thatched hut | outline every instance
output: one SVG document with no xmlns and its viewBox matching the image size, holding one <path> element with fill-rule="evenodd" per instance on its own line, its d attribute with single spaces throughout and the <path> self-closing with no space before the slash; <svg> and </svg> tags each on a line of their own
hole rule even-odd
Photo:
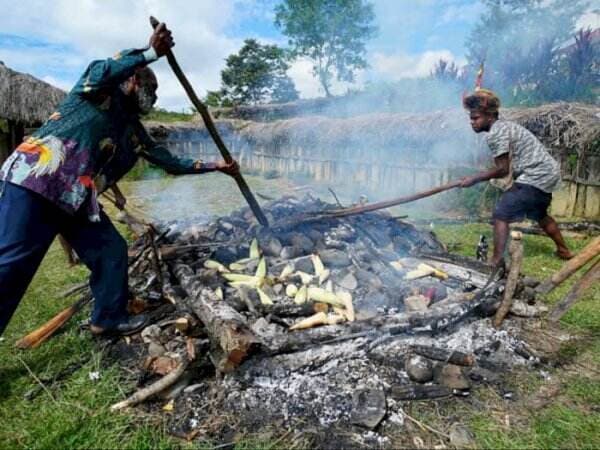
<svg viewBox="0 0 600 450">
<path fill-rule="evenodd" d="M 40 126 L 55 109 L 65 96 L 65 92 L 53 86 L 30 75 L 14 71 L 10 69 L 0 62 L 0 161 L 1 163 L 22 139 L 27 129 Z"/>
</svg>

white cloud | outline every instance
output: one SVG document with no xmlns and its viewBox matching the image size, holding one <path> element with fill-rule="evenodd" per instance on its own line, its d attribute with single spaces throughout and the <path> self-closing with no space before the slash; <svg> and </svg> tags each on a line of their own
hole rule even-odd
<svg viewBox="0 0 600 450">
<path fill-rule="evenodd" d="M 325 92 L 317 78 L 313 77 L 312 66 L 312 62 L 307 58 L 300 58 L 291 64 L 290 68 L 287 73 L 294 82 L 297 90 L 299 91 L 301 98 L 311 98 L 324 96 Z M 359 87 L 363 85 L 367 75 L 366 71 L 360 70 L 355 73 L 355 83 L 341 82 L 334 79 L 331 84 L 330 91 L 331 95 L 340 95 L 344 93 L 349 89 Z"/>
<path fill-rule="evenodd" d="M 0 58 L 8 67 L 18 67 L 29 66 L 33 68 L 60 68 L 68 70 L 74 68 L 78 68 L 85 64 L 85 59 L 73 54 L 67 54 L 60 52 L 54 51 L 41 47 L 35 47 L 26 49 L 0 48 Z"/>
<path fill-rule="evenodd" d="M 308 98 L 322 96 L 324 93 L 317 79 L 313 76 L 312 69 L 312 64 L 310 60 L 302 58 L 297 60 L 291 64 L 290 68 L 287 73 L 291 77 L 295 84 L 296 88 L 299 92 L 301 97 Z"/>
<path fill-rule="evenodd" d="M 39 0 L 20 1 L 0 0 L 0 28 L 2 32 L 69 47 L 67 49 L 56 46 L 26 49 L 19 55 L 6 49 L 0 49 L 0 58 L 9 66 L 30 67 L 29 72 L 41 78 L 47 75 L 42 68 L 46 67 L 69 69 L 77 73 L 69 82 L 73 84 L 90 60 L 109 57 L 121 49 L 146 46 L 151 32 L 148 16 L 154 15 L 171 27 L 176 45 L 174 51 L 181 66 L 200 96 L 208 89 L 217 89 L 220 83 L 220 71 L 224 66 L 224 59 L 239 48 L 241 40 L 229 37 L 225 33 L 234 16 L 234 0 L 206 0 L 198 1 L 174 0 L 167 2 L 155 0 L 56 0 L 51 3 Z M 177 109 L 190 105 L 182 88 L 178 86 L 165 60 L 152 64 L 159 77 L 159 106 Z M 66 80 L 56 80 L 58 84 L 64 85 Z"/>
<path fill-rule="evenodd" d="M 390 54 L 374 53 L 371 64 L 376 74 L 383 79 L 394 81 L 404 78 L 415 78 L 429 75 L 435 64 L 441 59 L 454 62 L 459 66 L 463 65 L 465 61 L 456 57 L 451 51 L 443 49 L 441 50 L 429 50 L 417 55 L 402 53 Z"/>
<path fill-rule="evenodd" d="M 577 28 L 584 28 L 584 29 L 588 28 L 595 29 L 600 28 L 600 1 L 598 4 L 598 9 L 590 11 L 583 15 L 576 24 Z"/>
</svg>

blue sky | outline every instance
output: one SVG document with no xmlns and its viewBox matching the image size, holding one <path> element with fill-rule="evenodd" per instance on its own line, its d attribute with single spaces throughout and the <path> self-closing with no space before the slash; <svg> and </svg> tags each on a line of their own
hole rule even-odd
<svg viewBox="0 0 600 450">
<path fill-rule="evenodd" d="M 203 95 L 206 90 L 218 88 L 220 72 L 228 55 L 238 50 L 245 38 L 253 37 L 265 42 L 286 45 L 286 39 L 273 24 L 275 6 L 280 0 L 55 0 L 51 2 L 40 0 L 0 0 L 0 60 L 13 69 L 30 73 L 62 88 L 69 90 L 90 60 L 107 57 L 124 48 L 145 46 L 150 33 L 147 16 L 152 14 L 165 21 L 173 31 L 176 43 L 175 54 L 198 92 Z M 373 0 L 379 33 L 368 45 L 369 68 L 358 76 L 358 84 L 371 80 L 393 81 L 401 78 L 427 75 L 440 56 L 462 64 L 465 60 L 464 41 L 483 9 L 481 0 Z M 159 105 L 174 110 L 184 110 L 189 104 L 165 62 L 160 61 L 152 65 L 159 77 Z M 317 82 L 312 78 L 310 62 L 299 60 L 289 71 L 303 97 L 312 97 L 322 95 Z M 591 26 L 600 26 L 600 15 L 594 13 L 586 19 Z M 349 86 L 339 84 L 333 90 L 341 93 Z M 592 0 L 600 7 L 600 0 Z"/>
</svg>

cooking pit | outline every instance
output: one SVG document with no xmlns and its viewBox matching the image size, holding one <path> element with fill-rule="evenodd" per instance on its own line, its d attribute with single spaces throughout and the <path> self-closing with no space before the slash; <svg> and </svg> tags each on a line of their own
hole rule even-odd
<svg viewBox="0 0 600 450">
<path fill-rule="evenodd" d="M 509 321 L 500 329 L 494 328 L 489 318 L 498 307 L 505 282 L 481 262 L 448 254 L 433 233 L 421 230 L 383 211 L 338 218 L 326 215 L 335 207 L 307 194 L 304 198 L 286 197 L 262 205 L 272 227 L 260 227 L 247 207 L 205 224 L 193 220 L 165 222 L 149 238 L 146 234 L 131 246 L 131 287 L 138 298 L 137 310 L 150 308 L 156 322 L 130 341 L 114 344 L 113 354 L 124 354 L 131 345 L 138 351 L 130 364 L 142 366 L 139 386 L 149 390 L 155 404 L 173 412 L 172 428 L 181 435 L 222 439 L 228 429 L 255 431 L 269 426 L 281 430 L 310 430 L 325 437 L 328 429 L 343 429 L 364 445 L 386 445 L 387 434 L 404 423 L 403 405 L 409 401 L 468 396 L 476 384 L 502 385 L 502 377 L 516 366 L 531 366 L 541 363 L 535 351 L 517 335 Z M 138 403 L 151 395 L 139 393 L 116 408 Z M 521 279 L 516 294 L 524 299 L 531 286 Z M 524 303 L 516 302 L 514 309 L 535 309 Z"/>
</svg>

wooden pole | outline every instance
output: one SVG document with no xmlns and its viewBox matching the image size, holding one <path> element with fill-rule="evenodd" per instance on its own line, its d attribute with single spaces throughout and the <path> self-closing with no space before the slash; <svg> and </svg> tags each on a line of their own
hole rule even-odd
<svg viewBox="0 0 600 450">
<path fill-rule="evenodd" d="M 511 308 L 513 301 L 513 297 L 518 280 L 522 264 L 523 254 L 522 234 L 516 230 L 511 233 L 511 241 L 509 247 L 509 251 L 511 258 L 510 268 L 505 286 L 504 294 L 502 302 L 495 315 L 493 322 L 494 327 L 498 328 L 502 323 L 505 317 Z"/>
<path fill-rule="evenodd" d="M 374 203 L 360 206 L 327 211 L 324 215 L 330 217 L 341 217 L 379 210 L 402 204 L 408 203 L 434 195 L 460 186 L 461 182 L 459 181 L 456 181 L 428 190 L 391 200 Z"/>
<path fill-rule="evenodd" d="M 584 293 L 586 291 L 596 283 L 600 282 L 600 260 L 598 260 L 588 270 L 579 281 L 575 283 L 565 298 L 559 303 L 557 305 L 550 314 L 549 319 L 554 322 L 559 321 L 562 317 L 570 308 L 573 304 L 577 302 Z"/>
<path fill-rule="evenodd" d="M 560 270 L 544 281 L 535 289 L 536 293 L 544 295 L 550 292 L 568 278 L 580 268 L 595 257 L 600 254 L 600 235 L 594 239 L 575 256 L 566 262 Z"/>
<path fill-rule="evenodd" d="M 168 62 L 176 76 L 182 85 L 190 100 L 202 117 L 206 127 L 219 150 L 223 158 L 227 163 L 231 163 L 233 160 L 229 151 L 222 140 L 216 128 L 207 108 L 197 96 L 187 78 L 181 69 L 172 51 L 169 50 L 166 55 Z M 243 195 L 260 224 L 266 227 L 270 226 L 268 221 L 241 174 L 239 172 L 234 178 Z M 159 21 L 155 18 L 151 16 L 150 21 L 153 28 L 155 28 L 159 25 Z"/>
<path fill-rule="evenodd" d="M 71 306 L 62 311 L 43 325 L 27 335 L 15 343 L 15 346 L 20 349 L 27 349 L 37 347 L 48 339 L 65 324 L 69 321 L 71 317 L 77 313 L 84 306 L 92 300 L 92 295 L 85 295 Z"/>
</svg>

